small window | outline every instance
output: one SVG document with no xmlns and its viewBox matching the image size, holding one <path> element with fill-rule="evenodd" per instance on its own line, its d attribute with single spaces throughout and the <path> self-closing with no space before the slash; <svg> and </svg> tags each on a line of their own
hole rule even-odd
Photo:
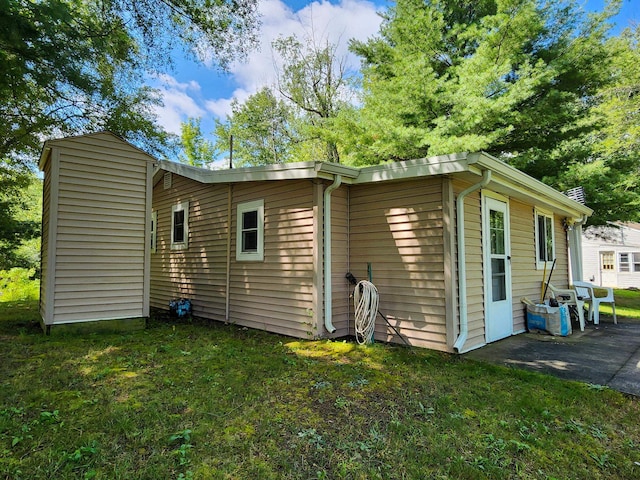
<svg viewBox="0 0 640 480">
<path fill-rule="evenodd" d="M 601 269 L 604 271 L 613 271 L 614 269 L 614 252 L 602 252 L 600 253 L 601 263 Z"/>
<path fill-rule="evenodd" d="M 620 253 L 619 256 L 619 271 L 622 272 L 629 272 L 630 270 L 629 253 Z"/>
<path fill-rule="evenodd" d="M 150 243 L 151 253 L 156 253 L 157 247 L 157 212 L 153 211 L 151 215 L 151 222 L 150 229 L 151 227 L 150 239 Z"/>
<path fill-rule="evenodd" d="M 536 222 L 535 226 L 536 244 L 536 259 L 538 268 L 544 268 L 545 264 L 551 263 L 555 257 L 554 221 L 553 218 L 553 214 L 538 210 L 535 213 Z"/>
<path fill-rule="evenodd" d="M 256 201 L 239 204 L 237 208 L 237 216 L 238 228 L 236 242 L 236 259 L 240 261 L 262 261 L 264 258 L 263 241 L 264 221 L 264 204 L 263 200 Z"/>
<path fill-rule="evenodd" d="M 640 252 L 635 252 L 632 254 L 633 260 L 633 272 L 640 272 Z"/>
<path fill-rule="evenodd" d="M 188 246 L 188 214 L 189 202 L 182 202 L 172 206 L 171 246 L 171 249 L 177 250 L 186 249 Z"/>
</svg>

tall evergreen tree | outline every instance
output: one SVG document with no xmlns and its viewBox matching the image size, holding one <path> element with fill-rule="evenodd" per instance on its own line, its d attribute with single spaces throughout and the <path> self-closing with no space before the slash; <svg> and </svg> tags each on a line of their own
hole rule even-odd
<svg viewBox="0 0 640 480">
<path fill-rule="evenodd" d="M 517 155 L 519 167 L 539 178 L 560 164 L 549 165 L 548 154 L 565 140 L 582 134 L 593 126 L 580 121 L 588 115 L 593 97 L 606 78 L 607 55 L 604 46 L 607 18 L 611 11 L 587 18 L 580 14 L 577 3 L 572 1 L 510 0 L 400 0 L 385 14 L 379 37 L 364 42 L 353 42 L 351 47 L 363 60 L 364 103 L 352 142 L 357 140 L 358 148 L 350 148 L 357 163 L 369 163 L 461 151 L 484 150 L 507 159 Z"/>
</svg>

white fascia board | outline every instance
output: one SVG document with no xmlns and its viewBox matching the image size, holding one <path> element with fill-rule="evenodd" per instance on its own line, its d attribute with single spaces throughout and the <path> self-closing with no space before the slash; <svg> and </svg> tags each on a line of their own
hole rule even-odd
<svg viewBox="0 0 640 480">
<path fill-rule="evenodd" d="M 211 184 L 220 183 L 235 183 L 253 181 L 263 181 L 286 180 L 321 178 L 332 179 L 334 175 L 340 174 L 352 179 L 358 176 L 360 170 L 342 165 L 323 162 L 303 162 L 221 170 L 211 170 L 164 160 L 157 163 L 154 179 L 154 184 L 160 180 L 159 170 L 171 172 L 199 182 Z"/>
<path fill-rule="evenodd" d="M 359 175 L 356 180 L 351 183 L 359 184 L 381 181 L 398 180 L 439 175 L 443 175 L 466 172 L 470 170 L 467 153 L 456 153 L 458 154 L 443 155 L 427 158 L 396 162 L 368 167 L 361 169 Z"/>
<path fill-rule="evenodd" d="M 492 181 L 507 189 L 529 198 L 541 205 L 547 205 L 556 211 L 560 211 L 568 216 L 578 219 L 584 216 L 590 216 L 594 211 L 582 204 L 571 199 L 566 195 L 500 160 L 484 152 L 470 155 L 470 162 L 482 168 L 490 169 L 493 174 Z"/>
</svg>

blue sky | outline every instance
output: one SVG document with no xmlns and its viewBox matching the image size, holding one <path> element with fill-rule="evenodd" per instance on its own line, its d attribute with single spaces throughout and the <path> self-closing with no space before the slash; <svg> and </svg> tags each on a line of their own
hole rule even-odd
<svg viewBox="0 0 640 480">
<path fill-rule="evenodd" d="M 339 46 L 338 55 L 345 56 L 353 68 L 357 68 L 359 64 L 357 59 L 348 53 L 347 45 L 350 38 L 364 40 L 376 34 L 381 18 L 376 14 L 387 6 L 389 2 L 382 0 L 341 0 L 337 1 L 277 0 L 260 0 L 259 8 L 262 15 L 262 27 L 260 31 L 260 48 L 250 53 L 247 63 L 234 63 L 226 75 L 210 65 L 176 58 L 176 69 L 151 81 L 151 86 L 159 89 L 165 105 L 157 110 L 160 124 L 169 132 L 179 133 L 180 122 L 190 117 L 201 117 L 203 133 L 208 134 L 213 128 L 215 118 L 223 118 L 230 111 L 229 104 L 234 97 L 242 101 L 263 86 L 272 84 L 275 78 L 274 57 L 270 46 L 272 41 L 279 36 L 297 35 L 301 37 L 312 37 L 317 41 L 329 40 Z M 624 28 L 640 22 L 640 0 L 623 0 L 621 14 L 615 19 L 616 23 L 613 33 L 617 33 Z M 584 9 L 588 11 L 601 10 L 605 0 L 583 0 Z"/>
</svg>

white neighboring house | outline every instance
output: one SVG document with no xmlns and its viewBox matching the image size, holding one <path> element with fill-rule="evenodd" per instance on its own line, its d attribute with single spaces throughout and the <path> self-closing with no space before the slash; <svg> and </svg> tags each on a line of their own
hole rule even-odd
<svg viewBox="0 0 640 480">
<path fill-rule="evenodd" d="M 583 257 L 583 275 L 585 280 L 603 286 L 619 288 L 640 287 L 640 223 L 631 223 L 611 222 L 605 226 L 589 227 L 585 230 L 582 241 Z"/>
</svg>

